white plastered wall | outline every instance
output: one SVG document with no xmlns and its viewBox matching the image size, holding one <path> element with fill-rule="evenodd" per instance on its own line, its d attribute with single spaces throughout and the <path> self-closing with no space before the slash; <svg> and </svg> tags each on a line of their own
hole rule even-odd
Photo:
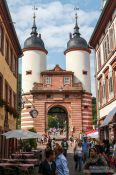
<svg viewBox="0 0 116 175">
<path fill-rule="evenodd" d="M 91 92 L 91 88 L 90 73 L 90 54 L 86 51 L 80 50 L 76 50 L 74 51 L 70 51 L 67 53 L 66 54 L 66 69 L 67 71 L 71 71 L 74 72 L 75 79 L 74 81 L 75 83 L 80 82 L 82 82 L 83 88 L 85 90 L 88 92 Z M 87 75 L 83 74 L 83 71 L 87 71 Z"/>
<path fill-rule="evenodd" d="M 33 89 L 33 83 L 36 82 L 40 82 L 40 74 L 41 72 L 46 70 L 46 54 L 44 52 L 36 50 L 27 50 L 29 51 L 24 51 L 24 56 L 22 58 L 22 88 L 24 93 L 26 93 Z M 32 71 L 32 74 L 26 75 L 26 71 Z"/>
</svg>

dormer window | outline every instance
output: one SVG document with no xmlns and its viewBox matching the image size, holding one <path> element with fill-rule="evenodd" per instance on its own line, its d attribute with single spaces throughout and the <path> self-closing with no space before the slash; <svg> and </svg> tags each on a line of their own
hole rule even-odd
<svg viewBox="0 0 116 175">
<path fill-rule="evenodd" d="M 45 77 L 45 84 L 51 84 L 51 77 Z"/>
<path fill-rule="evenodd" d="M 65 86 L 66 84 L 70 84 L 70 77 L 64 77 L 64 82 Z"/>
</svg>

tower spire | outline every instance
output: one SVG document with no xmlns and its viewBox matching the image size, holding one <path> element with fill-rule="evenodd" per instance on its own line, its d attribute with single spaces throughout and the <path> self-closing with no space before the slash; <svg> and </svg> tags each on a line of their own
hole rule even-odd
<svg viewBox="0 0 116 175">
<path fill-rule="evenodd" d="M 75 24 L 74 31 L 73 35 L 79 37 L 80 37 L 79 29 L 77 19 L 78 19 L 77 10 L 79 10 L 79 8 L 74 8 L 74 9 L 76 13 L 75 12 L 75 17 L 76 23 Z"/>
<path fill-rule="evenodd" d="M 37 30 L 35 19 L 36 18 L 35 11 L 39 9 L 34 6 L 33 11 L 34 9 L 33 22 L 33 23 L 31 35 L 33 35 L 37 36 L 38 35 Z"/>
</svg>

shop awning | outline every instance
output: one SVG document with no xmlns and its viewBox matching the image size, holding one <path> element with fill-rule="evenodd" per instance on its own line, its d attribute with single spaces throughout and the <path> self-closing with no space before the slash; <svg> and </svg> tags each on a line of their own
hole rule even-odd
<svg viewBox="0 0 116 175">
<path fill-rule="evenodd" d="M 100 127 L 104 127 L 108 125 L 113 119 L 113 118 L 116 113 L 116 107 L 114 107 L 109 113 L 104 120 L 103 123 Z"/>
</svg>

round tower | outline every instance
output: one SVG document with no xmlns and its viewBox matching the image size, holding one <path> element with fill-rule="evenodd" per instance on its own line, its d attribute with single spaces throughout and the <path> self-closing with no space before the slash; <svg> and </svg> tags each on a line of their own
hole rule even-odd
<svg viewBox="0 0 116 175">
<path fill-rule="evenodd" d="M 76 83 L 81 82 L 83 86 L 83 89 L 87 92 L 91 92 L 90 72 L 90 54 L 91 52 L 87 43 L 86 40 L 81 37 L 79 32 L 79 28 L 77 22 L 77 12 L 76 14 L 76 23 L 74 29 L 74 31 L 73 36 L 70 32 L 70 39 L 67 44 L 67 48 L 64 53 L 66 56 L 66 70 L 74 72 L 74 82 Z"/>
<path fill-rule="evenodd" d="M 22 64 L 22 89 L 24 93 L 30 92 L 30 89 L 31 91 L 33 87 L 33 83 L 36 82 L 40 83 L 41 82 L 40 75 L 41 72 L 46 70 L 47 64 L 46 56 L 48 52 L 47 51 L 45 48 L 43 40 L 41 39 L 41 35 L 40 33 L 38 37 L 37 28 L 35 22 L 35 13 L 33 19 L 33 24 L 32 29 L 31 36 L 25 40 L 24 45 L 23 51 Z"/>
</svg>

